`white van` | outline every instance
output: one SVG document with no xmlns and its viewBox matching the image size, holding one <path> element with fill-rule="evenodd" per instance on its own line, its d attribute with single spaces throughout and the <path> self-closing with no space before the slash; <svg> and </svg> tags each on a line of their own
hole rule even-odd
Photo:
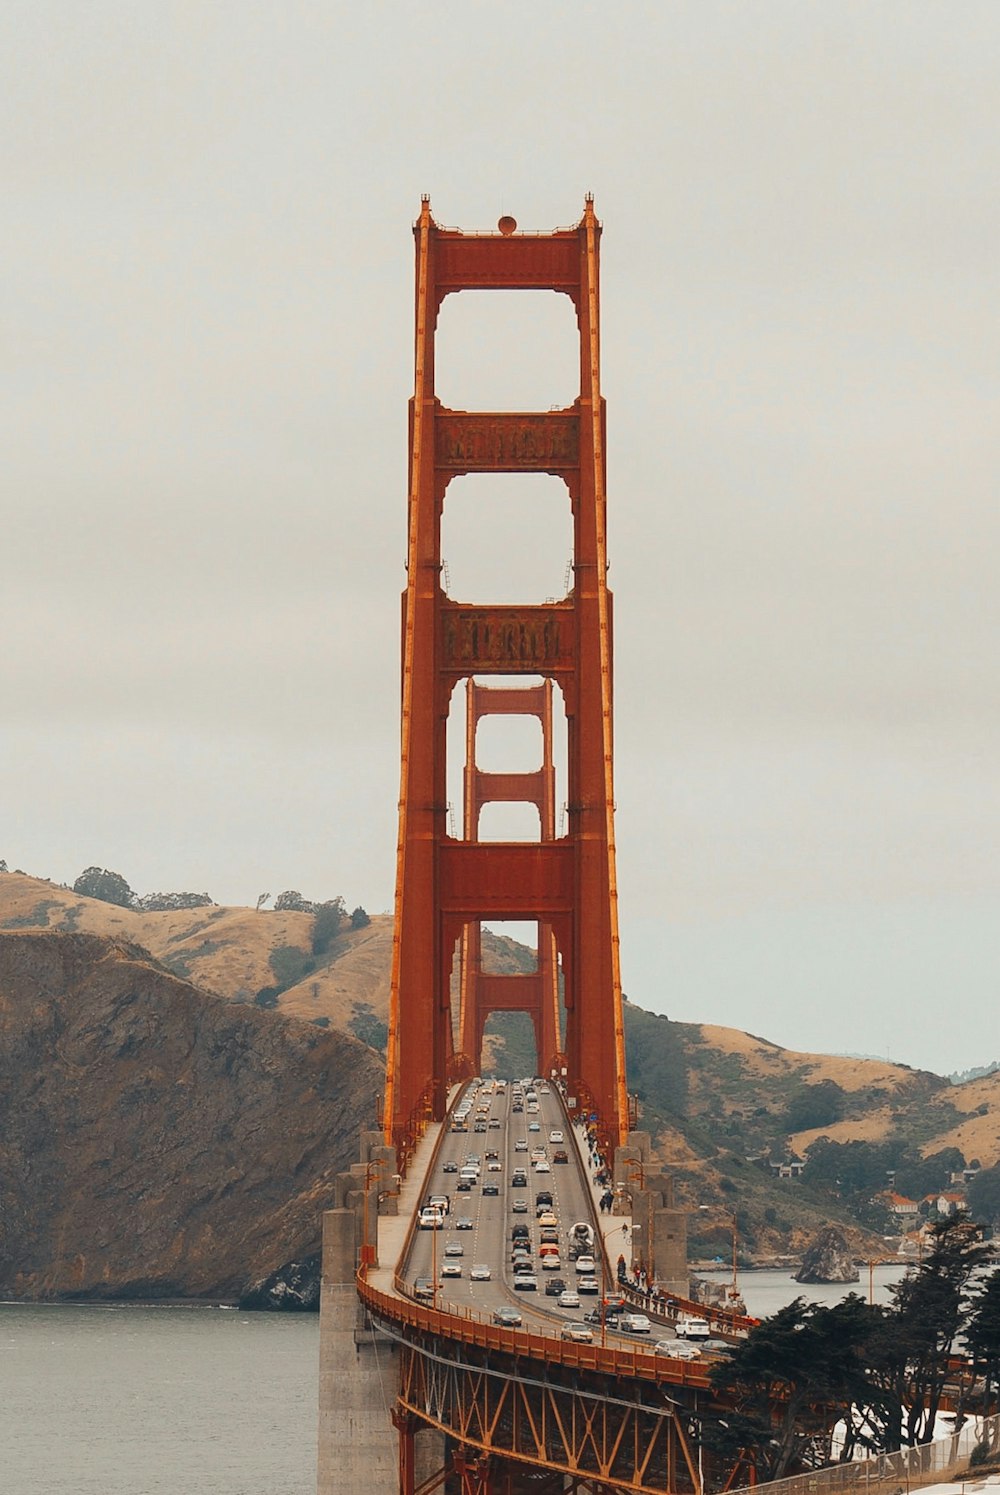
<svg viewBox="0 0 1000 1495">
<path fill-rule="evenodd" d="M 676 1333 L 679 1338 L 688 1339 L 708 1339 L 711 1333 L 709 1324 L 707 1320 L 696 1316 L 686 1316 L 678 1318 L 676 1326 Z"/>
</svg>

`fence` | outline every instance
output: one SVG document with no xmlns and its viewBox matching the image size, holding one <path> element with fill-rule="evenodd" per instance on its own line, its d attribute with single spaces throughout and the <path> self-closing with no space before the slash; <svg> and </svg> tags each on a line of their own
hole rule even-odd
<svg viewBox="0 0 1000 1495">
<path fill-rule="evenodd" d="M 909 1495 L 910 1491 L 952 1481 L 959 1470 L 967 1467 L 970 1454 L 977 1444 L 985 1441 L 994 1452 L 1000 1449 L 1000 1415 L 983 1419 L 970 1417 L 960 1431 L 926 1444 L 867 1460 L 850 1462 L 758 1486 L 729 1491 L 727 1495 L 760 1495 L 764 1489 L 768 1495 L 879 1495 Z"/>
</svg>

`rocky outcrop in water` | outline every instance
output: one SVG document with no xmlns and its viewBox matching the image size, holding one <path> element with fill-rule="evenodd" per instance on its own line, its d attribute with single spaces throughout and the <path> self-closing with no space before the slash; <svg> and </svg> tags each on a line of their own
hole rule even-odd
<svg viewBox="0 0 1000 1495">
<path fill-rule="evenodd" d="M 239 1306 L 243 1309 L 262 1309 L 285 1312 L 318 1311 L 320 1302 L 321 1270 L 321 1252 L 300 1261 L 289 1262 L 263 1280 L 253 1284 L 241 1294 Z"/>
<path fill-rule="evenodd" d="M 333 1202 L 334 1177 L 356 1159 L 359 1127 L 370 1123 L 384 1075 L 376 1053 L 347 1035 L 211 997 L 166 972 L 138 947 L 94 936 L 42 931 L 0 935 L 0 1295 L 17 1299 L 207 1297 L 233 1300 L 287 1263 L 302 1262 L 319 1251 L 322 1211 Z"/>
<path fill-rule="evenodd" d="M 822 1231 L 805 1253 L 802 1264 L 793 1280 L 805 1284 L 832 1283 L 850 1283 L 859 1281 L 859 1273 L 853 1261 L 851 1251 L 843 1232 L 836 1227 L 831 1226 Z"/>
</svg>

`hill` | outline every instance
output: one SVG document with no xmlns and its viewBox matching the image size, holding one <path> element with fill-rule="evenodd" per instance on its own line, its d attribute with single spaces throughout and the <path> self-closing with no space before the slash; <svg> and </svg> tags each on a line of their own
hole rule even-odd
<svg viewBox="0 0 1000 1495">
<path fill-rule="evenodd" d="M 881 1234 L 899 1228 L 870 1202 L 895 1170 L 914 1187 L 942 1188 L 958 1158 L 990 1168 L 1000 1163 L 1000 1072 L 952 1085 L 943 1077 L 878 1059 L 798 1053 L 740 1030 L 672 1021 L 629 1002 L 626 1011 L 629 1086 L 640 1096 L 644 1125 L 654 1133 L 660 1155 L 676 1174 L 679 1197 L 691 1206 L 740 1207 L 740 1238 L 759 1253 L 795 1250 L 828 1218 Z M 259 1007 L 354 1036 L 381 1053 L 386 1040 L 392 923 L 389 916 L 376 916 L 362 929 L 346 924 L 321 954 L 314 954 L 312 914 L 215 907 L 151 913 L 104 904 L 37 878 L 0 874 L 0 929 L 80 931 L 126 939 L 146 948 L 167 970 L 238 1005 Z M 492 1063 L 521 1074 L 535 1063 L 526 1022 L 500 1017 L 491 1026 Z M 821 1138 L 839 1146 L 826 1159 L 850 1158 L 858 1183 L 842 1189 L 812 1162 L 801 1180 L 777 1177 L 781 1165 L 801 1158 Z M 493 970 L 530 970 L 534 953 L 510 940 L 484 935 L 485 958 Z M 941 1158 L 922 1174 L 917 1163 Z"/>
<path fill-rule="evenodd" d="M 376 1054 L 355 1039 L 208 996 L 155 965 L 138 946 L 89 934 L 34 931 L 0 935 L 0 1173 L 4 1185 L 0 1223 L 0 1294 L 14 1298 L 234 1297 L 287 1263 L 319 1251 L 321 1211 L 333 1202 L 334 1175 L 356 1160 L 358 1129 L 371 1123 L 384 1072 Z"/>
</svg>

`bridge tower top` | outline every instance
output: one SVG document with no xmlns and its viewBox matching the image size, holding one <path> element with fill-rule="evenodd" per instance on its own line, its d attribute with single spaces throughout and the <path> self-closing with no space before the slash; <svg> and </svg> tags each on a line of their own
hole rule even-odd
<svg viewBox="0 0 1000 1495">
<path fill-rule="evenodd" d="M 450 982 L 454 955 L 472 923 L 485 919 L 538 921 L 552 938 L 562 972 L 566 1022 L 565 1053 L 569 1093 L 596 1118 L 609 1145 L 622 1141 L 628 1128 L 614 840 L 611 599 L 607 584 L 604 407 L 600 384 L 599 275 L 600 226 L 589 195 L 579 224 L 547 233 L 520 233 L 513 218 L 502 217 L 495 232 L 469 233 L 437 225 L 425 196 L 416 227 L 415 375 L 410 424 L 407 584 L 403 600 L 401 763 L 395 917 L 384 1123 L 387 1137 L 405 1151 L 425 1120 L 442 1116 L 455 1053 Z M 465 827 L 462 840 L 447 834 L 446 725 L 457 682 L 518 675 L 558 686 L 566 713 L 568 813 L 565 835 L 528 842 L 479 842 Z M 468 290 L 553 290 L 574 300 L 580 339 L 580 393 L 569 408 L 534 412 L 462 411 L 443 408 L 434 392 L 434 346 L 438 311 L 446 295 Z M 539 606 L 491 606 L 455 601 L 442 589 L 441 516 L 447 484 L 456 476 L 471 473 L 550 473 L 565 481 L 573 516 L 573 585 L 566 598 Z M 498 695 L 492 705 L 515 712 L 526 708 Z"/>
</svg>

